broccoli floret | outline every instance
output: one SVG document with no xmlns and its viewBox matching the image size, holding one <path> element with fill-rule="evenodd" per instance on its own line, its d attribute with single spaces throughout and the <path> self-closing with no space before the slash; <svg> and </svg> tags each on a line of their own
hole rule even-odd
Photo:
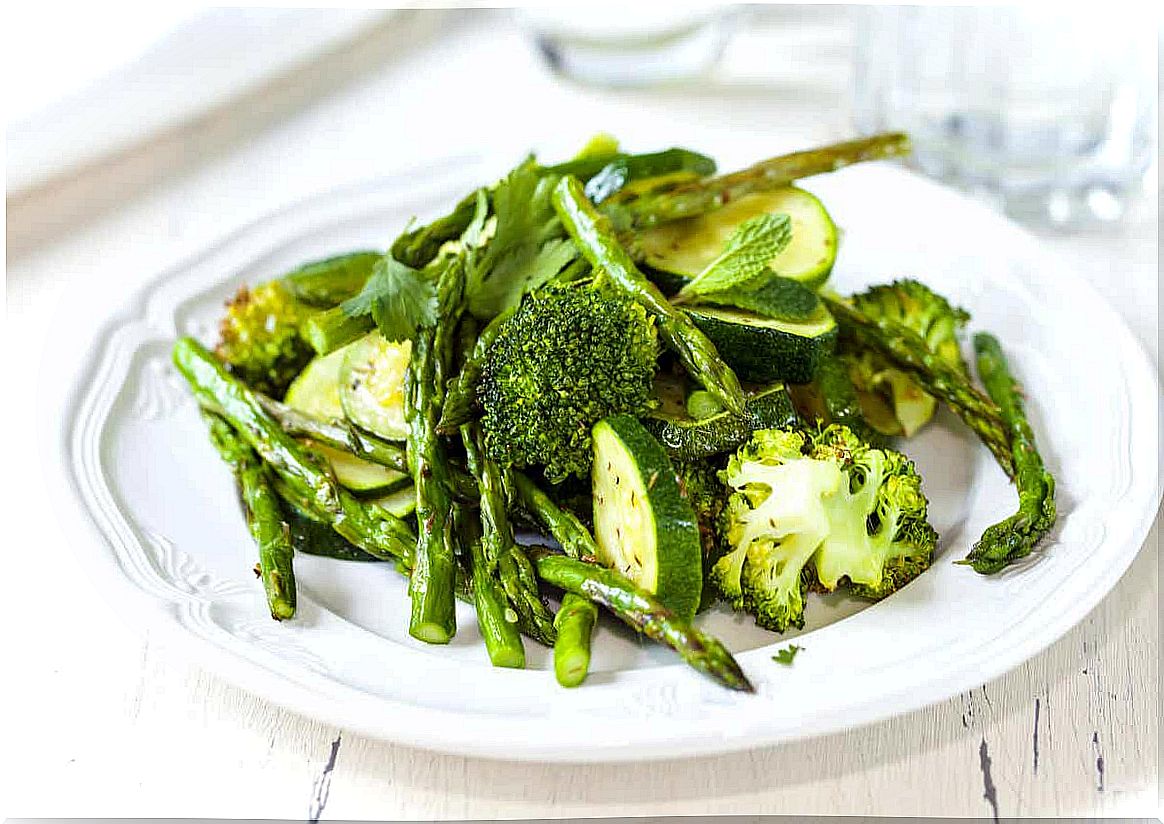
<svg viewBox="0 0 1164 824">
<path fill-rule="evenodd" d="M 281 281 L 271 281 L 252 288 L 242 287 L 227 304 L 227 311 L 219 325 L 220 339 L 216 351 L 232 372 L 252 387 L 280 398 L 286 389 L 315 353 L 299 334 L 300 324 L 317 311 L 297 301 Z"/>
<path fill-rule="evenodd" d="M 639 416 L 651 409 L 651 393 L 658 351 L 657 334 L 653 319 L 634 300 L 606 294 L 590 281 L 538 290 L 526 296 L 512 317 L 503 323 L 487 354 L 477 396 L 481 405 L 485 447 L 490 457 L 505 467 L 541 466 L 549 482 L 558 483 L 570 475 L 587 477 L 592 464 L 591 427 L 602 418 L 621 412 Z"/>
<path fill-rule="evenodd" d="M 861 312 L 874 319 L 886 319 L 899 323 L 921 335 L 935 355 L 964 372 L 968 371 L 959 345 L 959 335 L 970 315 L 962 309 L 951 305 L 946 299 L 918 281 L 900 280 L 890 284 L 875 286 L 850 298 L 850 302 Z M 909 375 L 894 367 L 880 354 L 858 348 L 846 340 L 842 346 L 852 382 L 859 392 L 865 417 L 882 434 L 911 436 L 932 418 L 936 410 L 936 400 L 922 389 Z"/>
<path fill-rule="evenodd" d="M 720 478 L 733 490 L 719 524 L 730 551 L 713 566 L 709 580 L 735 607 L 752 613 L 760 625 L 777 631 L 803 626 L 805 597 L 810 585 L 830 592 L 843 585 L 859 596 L 878 599 L 896 590 L 927 568 L 938 537 L 926 520 L 927 503 L 911 460 L 896 451 L 868 447 L 843 426 L 831 425 L 815 433 L 762 429 L 730 459 Z"/>
</svg>

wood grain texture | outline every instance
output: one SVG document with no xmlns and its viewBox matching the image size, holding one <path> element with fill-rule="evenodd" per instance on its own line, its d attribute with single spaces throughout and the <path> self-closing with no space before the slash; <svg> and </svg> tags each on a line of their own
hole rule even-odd
<svg viewBox="0 0 1164 824">
<path fill-rule="evenodd" d="M 12 662 L 0 730 L 0 814 L 15 816 L 177 816 L 442 819 L 721 813 L 816 813 L 953 816 L 1152 815 L 1158 806 L 1159 523 L 1127 574 L 1090 616 L 1051 648 L 1012 672 L 953 700 L 882 723 L 821 739 L 722 757 L 626 766 L 521 765 L 444 756 L 370 740 L 285 712 L 189 663 L 143 626 L 128 624 L 83 567 L 54 561 L 70 552 L 63 539 L 43 532 L 52 521 L 51 490 L 25 482 L 5 494 L 21 517 L 6 534 L 8 590 L 0 602 L 5 661 Z M 129 286 L 267 210 L 321 189 L 382 172 L 391 166 L 464 150 L 459 123 L 481 117 L 508 127 L 490 138 L 517 157 L 552 120 L 645 135 L 663 123 L 678 134 L 712 121 L 741 128 L 741 155 L 757 146 L 836 137 L 845 131 L 846 29 L 834 10 L 789 19 L 775 34 L 799 45 L 798 60 L 774 63 L 761 35 L 735 42 L 724 70 L 705 88 L 602 95 L 552 82 L 523 41 L 496 16 L 456 13 L 441 38 L 421 38 L 386 64 L 367 58 L 358 77 L 332 68 L 318 95 L 245 116 L 226 109 L 136 157 L 65 186 L 72 201 L 63 214 L 53 211 L 53 190 L 8 207 L 8 231 L 23 242 L 8 258 L 9 337 L 29 353 L 40 352 L 64 299 L 84 301 L 96 318 L 108 313 Z M 1049 245 L 1087 271 L 1157 356 L 1156 203 L 1149 199 L 1119 230 L 1070 237 L 1046 236 Z M 10 377 L 32 397 L 46 438 L 55 389 L 38 356 L 15 357 Z M 470 72 L 482 88 L 522 83 L 510 100 L 469 94 L 457 111 L 432 110 L 432 88 L 459 89 Z M 6 447 L 10 465 L 36 467 L 41 456 L 34 438 L 17 438 Z"/>
</svg>

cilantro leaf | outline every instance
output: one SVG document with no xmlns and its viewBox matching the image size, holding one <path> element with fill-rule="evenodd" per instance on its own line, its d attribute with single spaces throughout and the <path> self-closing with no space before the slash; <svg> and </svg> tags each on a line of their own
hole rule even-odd
<svg viewBox="0 0 1164 824">
<path fill-rule="evenodd" d="M 769 214 L 754 217 L 741 224 L 729 238 L 722 252 L 701 272 L 678 292 L 676 303 L 744 286 L 770 272 L 769 264 L 791 241 L 791 221 L 785 214 L 773 215 Z"/>
<path fill-rule="evenodd" d="M 541 168 L 531 156 L 501 180 L 493 190 L 491 200 L 495 223 L 492 236 L 474 262 L 467 279 L 468 308 L 477 318 L 488 319 L 516 303 L 524 293 L 546 282 L 578 256 L 577 249 L 567 235 L 553 208 L 551 195 L 559 176 Z"/>
<path fill-rule="evenodd" d="M 772 660 L 783 665 L 788 666 L 792 664 L 795 656 L 804 648 L 795 644 L 790 644 L 789 646 L 777 651 Z"/>
<path fill-rule="evenodd" d="M 376 263 L 361 292 L 343 303 L 342 308 L 349 317 L 371 315 L 384 338 L 391 341 L 414 340 L 419 328 L 434 326 L 437 321 L 437 294 L 435 285 L 420 272 L 396 260 L 388 253 Z"/>
</svg>

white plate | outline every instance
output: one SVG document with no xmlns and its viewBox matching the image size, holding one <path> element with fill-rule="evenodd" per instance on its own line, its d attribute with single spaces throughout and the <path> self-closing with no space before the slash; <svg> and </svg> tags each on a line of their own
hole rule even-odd
<svg viewBox="0 0 1164 824">
<path fill-rule="evenodd" d="M 985 526 L 1014 510 L 1014 493 L 987 452 L 947 414 L 906 448 L 920 465 L 942 542 L 932 569 L 889 599 L 868 607 L 843 597 L 812 598 L 795 666 L 773 663 L 772 652 L 789 641 L 721 611 L 704 617 L 705 624 L 727 641 L 758 688 L 758 695 L 732 694 L 609 624 L 595 636 L 594 673 L 580 690 L 557 688 L 544 651 L 530 644 L 531 669 L 516 672 L 489 667 L 470 612 L 459 612 L 460 632 L 449 647 L 429 647 L 408 638 L 404 582 L 389 567 L 299 557 L 300 616 L 280 625 L 269 620 L 251 570 L 254 552 L 238 510 L 230 476 L 213 453 L 193 403 L 169 364 L 168 346 L 181 333 L 210 340 L 223 301 L 240 283 L 272 277 L 306 259 L 353 248 L 383 245 L 414 215 L 434 217 L 489 174 L 462 162 L 333 192 L 282 211 L 238 232 L 208 252 L 156 278 L 96 337 L 63 419 L 61 466 L 89 531 L 78 545 L 112 593 L 148 609 L 140 620 L 171 631 L 197 657 L 229 679 L 294 710 L 370 735 L 439 750 L 512 759 L 594 761 L 708 754 L 827 733 L 915 709 L 980 684 L 1036 654 L 1081 619 L 1111 588 L 1139 550 L 1159 501 L 1157 431 L 1159 391 L 1154 370 L 1116 313 L 1082 280 L 1046 258 L 1033 238 L 979 205 L 892 166 L 864 166 L 810 181 L 846 232 L 833 284 L 842 291 L 898 276 L 914 274 L 974 312 L 973 327 L 997 331 L 1029 395 L 1032 420 L 1059 485 L 1060 523 L 1047 543 L 1029 562 L 990 578 L 956 564 Z"/>
</svg>

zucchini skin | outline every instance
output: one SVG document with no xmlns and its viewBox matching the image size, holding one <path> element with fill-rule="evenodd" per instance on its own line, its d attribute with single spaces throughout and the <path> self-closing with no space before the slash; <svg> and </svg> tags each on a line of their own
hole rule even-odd
<svg viewBox="0 0 1164 824">
<path fill-rule="evenodd" d="M 816 336 L 808 337 L 773 327 L 733 322 L 693 308 L 686 310 L 693 321 L 715 345 L 720 355 L 742 380 L 758 383 L 806 383 L 811 382 L 820 366 L 835 350 L 839 334 L 836 325 Z"/>
<path fill-rule="evenodd" d="M 704 419 L 698 420 L 655 414 L 642 419 L 642 423 L 659 441 L 671 458 L 682 461 L 698 460 L 735 450 L 749 439 L 753 431 L 760 429 L 795 427 L 800 422 L 788 391 L 781 382 L 748 395 L 745 402 L 745 417 L 736 416 L 725 411 Z"/>
<path fill-rule="evenodd" d="M 835 355 L 827 358 L 822 362 L 812 384 L 794 387 L 791 392 L 801 400 L 806 413 L 811 411 L 811 417 L 822 417 L 826 423 L 844 425 L 860 439 L 871 446 L 882 448 L 888 447 L 890 439 L 873 428 L 865 417 L 857 391 L 849 376 L 847 363 Z"/>
<path fill-rule="evenodd" d="M 645 487 L 656 539 L 656 551 L 664 551 L 681 560 L 665 565 L 659 564 L 655 591 L 664 599 L 668 593 L 683 593 L 691 597 L 684 603 L 663 603 L 686 621 L 692 619 L 702 599 L 702 544 L 698 520 L 691 504 L 683 492 L 679 477 L 663 447 L 636 418 L 626 414 L 607 417 L 594 428 L 608 426 L 631 456 Z M 604 471 L 596 453 L 594 472 Z"/>
</svg>

